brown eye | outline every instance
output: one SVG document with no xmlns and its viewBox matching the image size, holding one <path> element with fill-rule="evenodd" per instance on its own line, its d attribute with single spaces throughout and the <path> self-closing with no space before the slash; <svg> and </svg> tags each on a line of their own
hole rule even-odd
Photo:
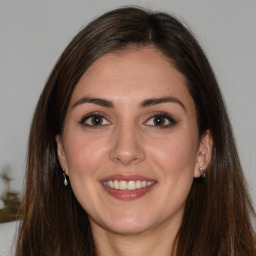
<svg viewBox="0 0 256 256">
<path fill-rule="evenodd" d="M 95 116 L 91 117 L 91 124 L 95 126 L 101 125 L 103 122 L 103 118 L 99 116 Z"/>
<path fill-rule="evenodd" d="M 151 126 L 161 128 L 168 128 L 168 127 L 173 125 L 177 123 L 176 122 L 171 116 L 164 114 L 158 114 L 153 116 L 144 123 L 148 126 Z"/>
<path fill-rule="evenodd" d="M 87 126 L 96 127 L 105 126 L 103 125 L 108 125 L 111 123 L 105 118 L 104 117 L 104 116 L 97 114 L 92 114 L 82 119 L 81 123 Z"/>
<path fill-rule="evenodd" d="M 164 126 L 168 120 L 165 120 L 167 119 L 161 116 L 159 116 L 154 118 L 153 119 L 154 125 L 157 126 Z"/>
</svg>

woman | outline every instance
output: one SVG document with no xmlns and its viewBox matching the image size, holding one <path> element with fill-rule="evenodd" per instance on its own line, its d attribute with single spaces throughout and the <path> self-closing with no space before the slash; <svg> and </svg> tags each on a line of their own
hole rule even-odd
<svg viewBox="0 0 256 256">
<path fill-rule="evenodd" d="M 28 151 L 26 189 L 23 204 L 23 219 L 18 238 L 17 255 L 177 255 L 201 256 L 255 255 L 252 222 L 255 216 L 246 188 L 229 121 L 218 85 L 211 68 L 202 50 L 190 32 L 176 19 L 164 13 L 153 13 L 137 8 L 121 8 L 105 14 L 89 24 L 68 45 L 53 70 L 39 100 L 32 123 Z"/>
</svg>

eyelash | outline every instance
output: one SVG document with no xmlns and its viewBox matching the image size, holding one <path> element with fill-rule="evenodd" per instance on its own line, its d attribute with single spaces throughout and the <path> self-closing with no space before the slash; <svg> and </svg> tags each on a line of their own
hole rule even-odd
<svg viewBox="0 0 256 256">
<path fill-rule="evenodd" d="M 104 126 L 109 125 L 111 122 L 106 119 L 103 114 L 99 113 L 91 113 L 87 115 L 81 119 L 80 124 L 81 124 L 87 127 L 96 129 L 101 127 Z M 103 123 L 93 125 L 92 123 L 92 119 L 91 122 L 90 120 L 91 124 L 88 124 L 85 122 L 91 119 L 94 118 L 98 118 L 102 120 L 100 121 L 104 123 L 103 119 L 107 121 L 109 123 L 107 124 L 101 124 Z"/>
<path fill-rule="evenodd" d="M 163 113 L 161 113 L 163 112 L 152 115 L 147 121 L 143 123 L 148 126 L 153 126 L 156 128 L 161 129 L 165 129 L 170 127 L 176 124 L 177 123 L 169 114 Z M 81 119 L 80 124 L 81 124 L 87 127 L 96 129 L 102 127 L 102 126 L 106 126 L 111 124 L 111 122 L 106 119 L 103 114 L 99 113 L 90 113 Z M 163 118 L 164 120 L 164 125 L 148 124 L 149 121 L 157 118 Z M 101 122 L 100 124 L 93 124 L 92 122 L 92 118 L 98 118 L 102 121 Z M 90 120 L 91 118 L 90 124 L 86 123 L 86 121 Z M 168 123 L 166 126 L 166 119 Z M 107 124 L 105 123 L 104 125 L 104 122 L 107 122 Z"/>
<path fill-rule="evenodd" d="M 162 113 L 158 113 L 151 116 L 145 123 L 145 124 L 151 120 L 158 118 L 163 118 L 165 119 L 164 122 L 166 122 L 166 120 L 169 122 L 166 126 L 166 124 L 162 125 L 159 125 L 151 124 L 147 126 L 154 126 L 156 128 L 161 129 L 165 129 L 170 127 L 176 124 L 177 122 L 168 114 L 164 113 L 160 112 Z"/>
</svg>

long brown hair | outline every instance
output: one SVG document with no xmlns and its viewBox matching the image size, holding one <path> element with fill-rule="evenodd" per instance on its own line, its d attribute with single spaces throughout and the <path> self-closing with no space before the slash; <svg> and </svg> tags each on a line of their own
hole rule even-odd
<svg viewBox="0 0 256 256">
<path fill-rule="evenodd" d="M 40 97 L 34 115 L 29 140 L 27 160 L 26 185 L 22 210 L 23 218 L 19 232 L 16 256 L 29 256 L 97 255 L 91 232 L 87 214 L 78 203 L 70 187 L 65 187 L 63 183 L 62 171 L 57 158 L 55 138 L 56 134 L 61 134 L 65 120 L 68 105 L 73 91 L 78 81 L 83 74 L 94 61 L 106 53 L 133 47 L 154 47 L 167 56 L 186 79 L 187 86 L 196 106 L 199 134 L 202 135 L 207 129 L 211 130 L 213 141 L 213 150 L 211 163 L 206 171 L 207 175 L 205 179 L 195 179 L 187 199 L 182 223 L 177 236 L 177 256 L 253 256 L 253 232 L 252 221 L 256 217 L 246 187 L 238 156 L 230 123 L 216 79 L 205 55 L 190 31 L 175 18 L 165 13 L 153 12 L 133 7 L 127 7 L 114 10 L 103 15 L 92 22 L 77 34 L 64 51 L 53 70 Z"/>
</svg>

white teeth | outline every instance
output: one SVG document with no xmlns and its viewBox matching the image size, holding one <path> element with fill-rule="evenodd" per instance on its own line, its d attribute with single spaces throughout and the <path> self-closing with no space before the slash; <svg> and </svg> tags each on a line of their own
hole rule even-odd
<svg viewBox="0 0 256 256">
<path fill-rule="evenodd" d="M 114 182 L 113 181 L 109 181 L 109 186 L 110 188 L 114 188 Z"/>
<path fill-rule="evenodd" d="M 154 181 L 150 181 L 132 180 L 128 181 L 122 180 L 113 180 L 115 181 L 109 180 L 111 181 L 104 181 L 103 184 L 108 187 L 119 190 L 134 190 L 143 188 L 151 186 L 155 183 Z"/>
<path fill-rule="evenodd" d="M 119 182 L 116 180 L 114 180 L 114 182 L 113 186 L 114 184 L 113 188 L 115 189 L 119 189 Z"/>
<path fill-rule="evenodd" d="M 119 183 L 119 189 L 122 190 L 127 190 L 127 181 L 125 181 L 121 180 Z"/>
<path fill-rule="evenodd" d="M 136 183 L 136 187 L 137 189 L 141 189 L 141 180 L 137 180 Z"/>
<path fill-rule="evenodd" d="M 136 188 L 135 181 L 129 181 L 128 184 L 128 190 L 135 190 Z"/>
</svg>

